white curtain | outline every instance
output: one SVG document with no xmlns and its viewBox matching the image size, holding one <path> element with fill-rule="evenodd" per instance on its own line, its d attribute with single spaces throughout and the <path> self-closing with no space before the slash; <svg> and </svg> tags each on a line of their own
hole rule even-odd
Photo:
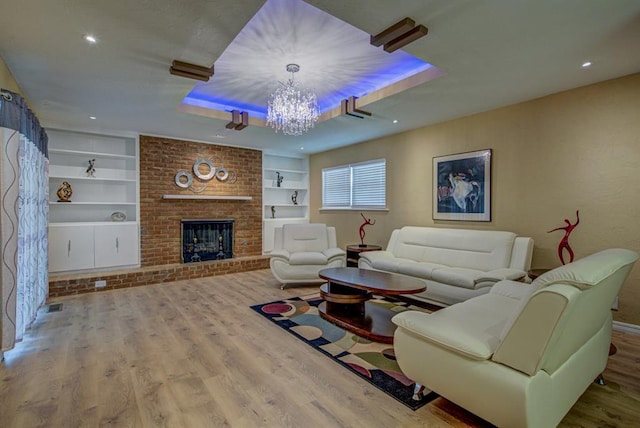
<svg viewBox="0 0 640 428">
<path fill-rule="evenodd" d="M 2 148 L 0 155 L 0 226 L 1 240 L 0 277 L 2 281 L 0 288 L 0 351 L 11 349 L 35 319 L 38 310 L 45 302 L 48 295 L 48 247 L 47 236 L 48 214 L 48 180 L 47 135 L 20 95 L 1 89 L 0 94 L 0 141 Z"/>
</svg>

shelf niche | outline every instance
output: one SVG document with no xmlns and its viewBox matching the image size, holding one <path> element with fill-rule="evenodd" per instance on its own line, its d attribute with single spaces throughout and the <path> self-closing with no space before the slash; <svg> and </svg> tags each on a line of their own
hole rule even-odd
<svg viewBox="0 0 640 428">
<path fill-rule="evenodd" d="M 273 250 L 275 228 L 280 227 L 284 224 L 303 223 L 309 223 L 309 212 L 308 201 L 309 195 L 308 158 L 291 157 L 268 154 L 263 154 L 263 253 L 268 254 Z M 292 197 L 297 190 L 296 204 L 293 203 Z M 278 187 L 278 176 L 282 178 Z M 272 206 L 275 212 L 272 211 Z"/>
</svg>

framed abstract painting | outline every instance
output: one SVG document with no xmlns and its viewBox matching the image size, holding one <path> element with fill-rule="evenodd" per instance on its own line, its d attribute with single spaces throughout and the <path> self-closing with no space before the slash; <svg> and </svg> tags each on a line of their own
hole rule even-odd
<svg viewBox="0 0 640 428">
<path fill-rule="evenodd" d="M 442 156 L 433 158 L 433 220 L 491 221 L 491 149 Z"/>
</svg>

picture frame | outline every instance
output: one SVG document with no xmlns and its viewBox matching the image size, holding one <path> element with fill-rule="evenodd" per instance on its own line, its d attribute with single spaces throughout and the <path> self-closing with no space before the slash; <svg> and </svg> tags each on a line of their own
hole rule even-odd
<svg viewBox="0 0 640 428">
<path fill-rule="evenodd" d="M 491 221 L 491 165 L 492 149 L 487 149 L 435 157 L 433 159 L 433 220 L 482 221 L 486 222 Z"/>
</svg>

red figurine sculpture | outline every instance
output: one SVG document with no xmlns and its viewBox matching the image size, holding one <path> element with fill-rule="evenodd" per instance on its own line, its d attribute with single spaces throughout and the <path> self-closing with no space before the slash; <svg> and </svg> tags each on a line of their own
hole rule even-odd
<svg viewBox="0 0 640 428">
<path fill-rule="evenodd" d="M 568 219 L 564 219 L 564 221 L 567 225 L 563 227 L 559 227 L 551 230 L 546 233 L 550 233 L 559 230 L 565 230 L 565 235 L 561 240 L 558 246 L 558 255 L 563 265 L 565 264 L 563 253 L 565 249 L 568 253 L 570 258 L 569 263 L 573 262 L 574 258 L 574 253 L 568 241 L 570 233 L 572 232 L 579 223 L 579 212 L 577 209 L 576 214 L 576 223 L 572 224 Z"/>
<path fill-rule="evenodd" d="M 365 232 L 364 227 L 367 225 L 373 225 L 375 224 L 375 220 L 371 223 L 371 219 L 367 219 L 361 212 L 361 215 L 365 221 L 360 227 L 359 229 L 359 233 L 361 241 L 360 247 L 367 247 L 364 243 Z"/>
</svg>

